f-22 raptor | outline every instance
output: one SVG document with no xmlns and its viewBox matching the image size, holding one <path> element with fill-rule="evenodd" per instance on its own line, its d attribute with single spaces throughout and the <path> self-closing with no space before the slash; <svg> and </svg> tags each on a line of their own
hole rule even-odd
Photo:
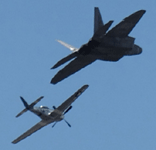
<svg viewBox="0 0 156 150">
<path fill-rule="evenodd" d="M 108 23 L 104 24 L 103 23 L 101 15 L 99 10 L 96 6 L 94 12 L 94 33 L 92 37 L 89 41 L 89 42 L 83 45 L 78 49 L 62 41 L 58 40 L 59 44 L 60 43 L 74 52 L 73 53 L 62 59 L 54 65 L 51 69 L 57 68 L 58 67 L 63 64 L 72 59 L 74 59 L 54 76 L 51 81 L 51 83 L 55 84 L 66 78 L 71 75 L 88 65 L 92 63 L 96 60 L 111 61 L 117 61 L 121 58 L 126 55 L 136 55 L 141 53 L 142 52 L 142 48 L 135 44 L 134 45 L 135 38 L 128 36 L 128 35 L 132 30 L 141 18 L 146 11 L 144 10 L 140 10 L 127 17 L 113 28 L 112 29 L 108 31 L 109 28 L 113 22 L 114 21 L 109 21 Z"/>
<path fill-rule="evenodd" d="M 38 116 L 42 119 L 40 122 L 35 125 L 30 129 L 13 141 L 11 142 L 14 144 L 16 144 L 17 143 L 38 130 L 47 125 L 54 122 L 53 126 L 51 127 L 54 127 L 57 122 L 63 120 L 66 122 L 69 127 L 71 127 L 71 125 L 64 119 L 64 115 L 72 108 L 71 104 L 88 88 L 88 85 L 84 85 L 76 92 L 64 102 L 59 106 L 57 108 L 54 106 L 53 105 L 53 109 L 49 109 L 49 108 L 45 106 L 35 107 L 33 106 L 36 104 L 44 97 L 42 96 L 35 101 L 29 105 L 27 103 L 23 98 L 22 96 L 21 99 L 24 104 L 24 105 L 26 108 L 19 113 L 16 117 L 18 117 L 28 110 L 32 112 Z"/>
</svg>

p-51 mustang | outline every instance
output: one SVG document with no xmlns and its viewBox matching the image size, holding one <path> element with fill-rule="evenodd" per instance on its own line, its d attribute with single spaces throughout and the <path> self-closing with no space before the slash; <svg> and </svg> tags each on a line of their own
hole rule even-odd
<svg viewBox="0 0 156 150">
<path fill-rule="evenodd" d="M 17 143 L 38 130 L 47 125 L 54 122 L 53 126 L 51 127 L 54 127 L 57 122 L 63 120 L 66 122 L 69 127 L 71 127 L 71 125 L 64 119 L 64 115 L 72 108 L 71 104 L 88 88 L 88 85 L 84 85 L 76 92 L 64 102 L 58 107 L 53 106 L 54 109 L 50 109 L 47 107 L 46 106 L 34 107 L 34 105 L 38 103 L 43 97 L 44 96 L 42 96 L 32 103 L 33 104 L 28 105 L 26 101 L 21 97 L 20 97 L 23 103 L 26 108 L 19 113 L 16 117 L 18 117 L 28 110 L 29 110 L 40 117 L 42 120 L 30 129 L 13 141 L 12 142 L 13 144 Z"/>
<path fill-rule="evenodd" d="M 88 65 L 92 63 L 97 60 L 110 61 L 117 61 L 121 58 L 126 55 L 136 55 L 141 53 L 142 52 L 142 48 L 135 44 L 134 45 L 135 38 L 128 36 L 129 34 L 138 22 L 145 12 L 145 10 L 140 10 L 127 17 L 113 28 L 107 32 L 107 31 L 113 22 L 114 21 L 109 21 L 108 23 L 104 24 L 103 23 L 101 15 L 99 10 L 96 6 L 94 13 L 95 11 L 94 22 L 94 34 L 90 40 L 86 44 L 82 45 L 79 49 L 72 46 L 62 41 L 58 40 L 59 43 L 70 49 L 73 53 L 62 59 L 55 64 L 52 68 L 52 69 L 56 68 L 72 59 L 74 59 L 54 76 L 51 81 L 51 83 L 55 84 L 66 78 L 71 75 Z"/>
</svg>

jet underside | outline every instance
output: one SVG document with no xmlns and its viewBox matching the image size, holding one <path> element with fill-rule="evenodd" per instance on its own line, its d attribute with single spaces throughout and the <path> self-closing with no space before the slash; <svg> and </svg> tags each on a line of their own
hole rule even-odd
<svg viewBox="0 0 156 150">
<path fill-rule="evenodd" d="M 92 49 L 92 53 L 95 57 L 96 54 L 97 59 L 109 61 L 117 61 L 125 55 L 126 55 L 131 52 L 131 55 L 133 55 L 133 52 L 132 51 L 134 47 L 134 41 L 135 39 L 131 37 L 121 38 L 117 37 L 113 38 L 115 37 L 104 37 L 102 41 L 100 43 L 96 48 Z"/>
<path fill-rule="evenodd" d="M 63 69 L 59 70 L 57 74 L 52 78 L 51 83 L 55 84 L 73 74 L 97 60 L 112 61 L 117 61 L 126 55 L 136 55 L 141 54 L 142 50 L 142 48 L 137 45 L 134 44 L 135 38 L 129 36 L 129 34 L 141 18 L 146 11 L 144 10 L 140 10 L 123 19 L 123 20 L 110 30 L 108 30 L 113 22 L 111 19 L 107 24 L 103 24 L 102 18 L 100 12 L 98 8 L 95 8 L 94 27 L 94 33 L 91 39 L 85 44 L 71 54 L 65 57 L 56 63 L 52 68 L 53 69 L 54 69 L 69 61 L 70 61 Z M 64 42 L 60 42 L 67 47 L 71 49 L 72 47 L 69 46 L 69 44 L 65 44 Z"/>
<path fill-rule="evenodd" d="M 80 54 L 82 55 L 86 55 L 88 54 L 97 59 L 109 61 L 117 61 L 125 55 L 129 54 L 130 55 L 136 54 L 136 52 L 133 52 L 134 46 L 134 44 L 135 38 L 131 37 L 120 38 L 118 37 L 104 37 L 98 44 L 91 48 L 91 44 L 87 44 L 83 46 L 82 46 Z M 83 47 L 85 47 L 84 53 L 83 51 Z M 86 54 L 86 49 L 88 49 L 87 52 Z M 90 43 L 92 42 L 87 42 Z"/>
</svg>

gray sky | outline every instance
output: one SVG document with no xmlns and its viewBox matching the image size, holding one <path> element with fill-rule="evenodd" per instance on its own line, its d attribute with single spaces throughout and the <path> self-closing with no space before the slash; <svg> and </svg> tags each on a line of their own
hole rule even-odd
<svg viewBox="0 0 156 150">
<path fill-rule="evenodd" d="M 1 95 L 0 124 L 0 141 L 2 150 L 26 150 L 30 149 L 85 150 L 87 149 L 92 150 L 156 150 L 156 101 L 155 97 L 156 81 L 156 33 L 156 18 L 155 0 L 121 0 L 81 0 L 77 1 L 69 0 L 64 1 L 46 0 L 47 1 L 39 0 L 1 0 L 0 3 L 0 67 L 0 91 Z M 129 35 L 136 38 L 135 43 L 143 48 L 143 54 L 135 56 L 125 56 L 117 62 L 113 62 L 97 61 L 66 79 L 55 85 L 50 84 L 50 79 L 63 67 L 53 70 L 49 70 L 57 61 L 71 53 L 68 49 L 59 44 L 54 40 L 59 39 L 79 48 L 83 44 L 87 42 L 93 35 L 94 6 L 99 7 L 104 23 L 114 19 L 113 27 L 123 19 L 136 11 L 143 9 L 147 11 Z M 24 107 L 18 96 L 23 96 L 29 104 L 42 95 L 46 97 L 36 105 L 58 106 L 84 84 L 90 84 L 89 88 L 73 103 L 73 109 L 66 115 L 66 119 L 73 126 L 70 129 L 63 121 L 57 124 L 55 128 L 51 128 L 52 124 L 47 126 L 15 145 L 10 142 L 12 141 L 35 124 L 41 120 L 29 111 L 18 118 L 14 118 Z"/>
</svg>

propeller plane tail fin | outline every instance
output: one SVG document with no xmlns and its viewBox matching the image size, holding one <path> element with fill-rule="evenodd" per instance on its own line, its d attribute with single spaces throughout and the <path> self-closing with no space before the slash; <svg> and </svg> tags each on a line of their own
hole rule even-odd
<svg viewBox="0 0 156 150">
<path fill-rule="evenodd" d="M 28 110 L 31 110 L 29 109 L 33 108 L 33 106 L 37 104 L 43 97 L 42 95 L 40 98 L 39 98 L 29 105 L 23 97 L 20 97 L 25 107 L 25 109 L 23 109 L 20 113 L 15 116 L 18 117 L 20 116 Z"/>
</svg>

